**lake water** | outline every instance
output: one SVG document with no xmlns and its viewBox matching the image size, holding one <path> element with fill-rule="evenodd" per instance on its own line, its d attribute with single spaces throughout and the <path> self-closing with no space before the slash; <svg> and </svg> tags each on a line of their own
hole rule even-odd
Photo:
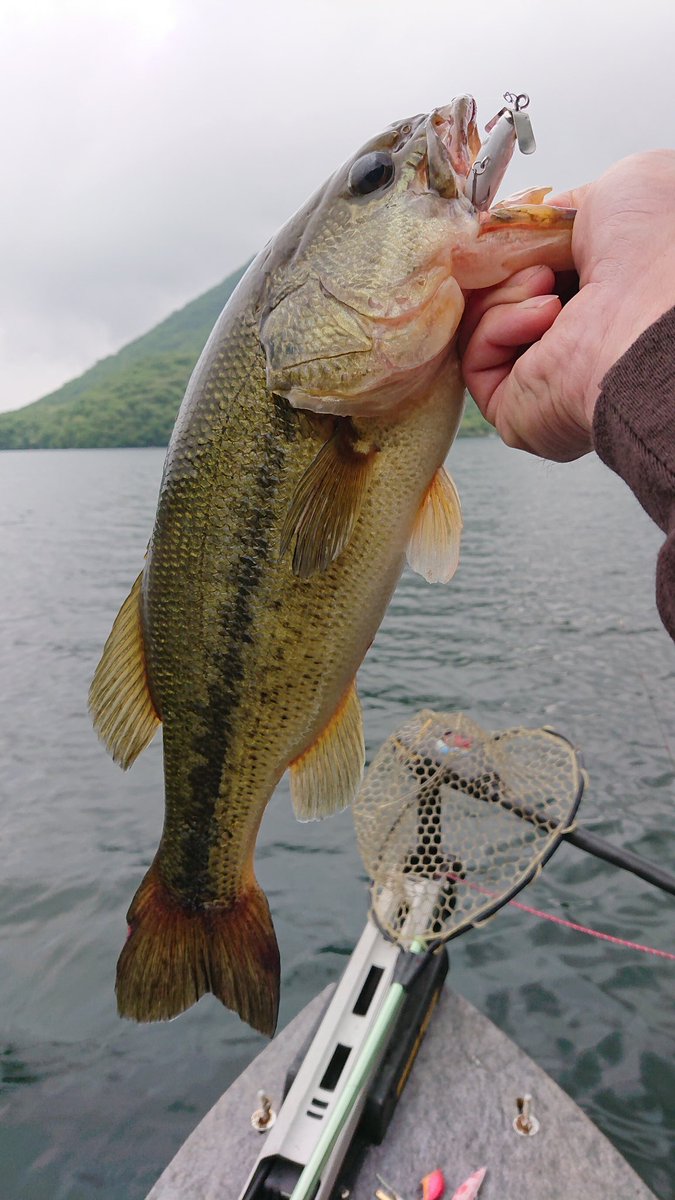
<svg viewBox="0 0 675 1200">
<path fill-rule="evenodd" d="M 161 747 L 158 738 L 127 775 L 112 764 L 91 730 L 86 708 L 87 686 L 117 609 L 139 569 L 152 521 L 163 457 L 160 449 L 6 453 L 0 456 L 0 822 L 3 864 L 0 888 L 0 1191 L 4 1200 L 139 1200 L 196 1122 L 265 1042 L 209 997 L 174 1023 L 140 1028 L 116 1018 L 113 985 L 128 903 L 156 848 L 162 820 Z M 653 566 L 661 537 L 624 485 L 592 457 L 566 467 L 539 463 L 488 438 L 457 442 L 449 462 L 462 496 L 466 523 L 461 568 L 451 586 L 434 588 L 406 572 L 359 678 L 369 757 L 391 731 L 417 708 L 463 709 L 488 728 L 551 724 L 581 747 L 591 780 L 579 817 L 592 830 L 667 866 L 675 849 L 674 764 L 668 745 L 675 751 L 675 649 L 660 625 L 653 601 Z M 482 929 L 463 935 L 451 948 L 451 983 L 516 1040 L 581 1104 L 661 1198 L 675 1196 L 674 963 L 586 937 L 510 908 Z M 267 809 L 256 864 L 274 914 L 283 960 L 281 1026 L 339 973 L 362 927 L 368 905 L 349 812 L 320 825 L 294 821 L 285 782 Z M 675 950 L 674 900 L 637 879 L 563 845 L 537 881 L 520 897 L 532 906 L 649 946 Z"/>
</svg>

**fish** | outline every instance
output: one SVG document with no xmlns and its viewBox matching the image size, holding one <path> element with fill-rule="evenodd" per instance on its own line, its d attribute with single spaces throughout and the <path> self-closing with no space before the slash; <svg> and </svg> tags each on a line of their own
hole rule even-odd
<svg viewBox="0 0 675 1200">
<path fill-rule="evenodd" d="M 459 496 L 443 465 L 463 414 L 464 390 L 455 337 L 467 294 L 530 264 L 570 268 L 571 215 L 521 197 L 516 204 L 478 213 L 465 194 L 467 175 L 480 147 L 474 100 L 464 95 L 432 112 L 396 122 L 357 151 L 277 234 L 253 262 L 220 316 L 190 379 L 167 450 L 156 516 L 143 568 L 117 615 L 91 685 L 89 700 L 95 729 L 115 760 L 126 770 L 163 726 L 165 817 L 158 850 L 127 911 L 128 935 L 117 965 L 116 992 L 119 1015 L 142 1022 L 173 1018 L 209 992 L 261 1033 L 273 1033 L 279 1006 L 279 953 L 268 902 L 254 875 L 254 852 L 263 812 L 287 769 L 295 814 L 301 820 L 321 818 L 349 805 L 359 786 L 365 759 L 362 717 L 355 680 L 406 562 L 430 582 L 446 582 L 457 568 L 462 517 Z"/>
</svg>

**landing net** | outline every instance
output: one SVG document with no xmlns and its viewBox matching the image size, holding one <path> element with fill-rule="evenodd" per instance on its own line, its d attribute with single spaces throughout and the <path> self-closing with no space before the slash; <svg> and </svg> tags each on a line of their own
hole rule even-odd
<svg viewBox="0 0 675 1200">
<path fill-rule="evenodd" d="M 512 729 L 497 733 L 487 732 L 462 713 L 441 714 L 423 709 L 385 741 L 367 772 L 353 809 L 361 858 L 371 879 L 371 915 L 384 934 L 408 950 L 415 940 L 424 946 L 451 938 L 490 916 L 531 880 L 572 825 L 584 786 L 584 774 L 576 752 L 568 741 L 550 729 Z"/>
</svg>

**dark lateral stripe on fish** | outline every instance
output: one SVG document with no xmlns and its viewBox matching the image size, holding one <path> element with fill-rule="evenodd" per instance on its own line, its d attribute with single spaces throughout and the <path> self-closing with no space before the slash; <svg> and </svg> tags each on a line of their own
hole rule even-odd
<svg viewBox="0 0 675 1200">
<path fill-rule="evenodd" d="M 236 565 L 236 604 L 220 612 L 223 652 L 213 656 L 216 679 L 208 688 L 208 703 L 203 709 L 204 731 L 194 744 L 200 760 L 190 771 L 191 811 L 195 819 L 182 836 L 179 861 L 172 855 L 171 884 L 183 897 L 218 899 L 216 882 L 212 879 L 209 866 L 212 849 L 232 834 L 222 822 L 216 822 L 214 816 L 227 763 L 229 748 L 236 734 L 237 714 L 245 672 L 246 647 L 251 641 L 250 631 L 254 618 L 252 603 L 271 557 L 277 554 L 277 545 L 270 546 L 270 514 L 275 511 L 276 495 L 288 444 L 297 438 L 297 421 L 289 403 L 275 395 L 273 436 L 266 439 L 266 451 L 252 491 L 251 514 L 241 546 L 257 546 L 256 556 L 241 554 Z"/>
</svg>

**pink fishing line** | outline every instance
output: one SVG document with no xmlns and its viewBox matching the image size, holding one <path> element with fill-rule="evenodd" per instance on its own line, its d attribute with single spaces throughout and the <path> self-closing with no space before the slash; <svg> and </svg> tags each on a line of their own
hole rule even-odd
<svg viewBox="0 0 675 1200">
<path fill-rule="evenodd" d="M 617 937 L 570 921 L 550 913 L 545 912 L 523 904 L 513 899 L 509 903 L 519 909 L 530 914 L 550 921 L 570 929 L 607 941 L 611 943 L 657 956 L 670 960 L 675 962 L 675 954 Z"/>
<path fill-rule="evenodd" d="M 568 920 L 547 912 L 531 907 L 512 899 L 507 903 L 523 911 L 581 933 L 624 947 L 667 959 L 675 962 L 675 954 L 614 936 Z M 459 882 L 485 895 L 491 896 L 496 894 L 482 885 L 471 883 L 462 879 L 458 875 L 448 872 L 446 877 L 454 882 Z"/>
</svg>

